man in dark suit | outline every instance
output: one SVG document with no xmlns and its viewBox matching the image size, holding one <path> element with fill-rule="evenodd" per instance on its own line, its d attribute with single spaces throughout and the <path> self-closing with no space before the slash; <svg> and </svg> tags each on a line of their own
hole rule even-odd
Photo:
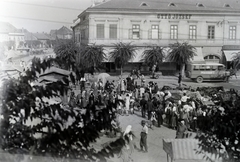
<svg viewBox="0 0 240 162">
<path fill-rule="evenodd" d="M 145 118 L 146 110 L 147 105 L 147 101 L 145 100 L 144 95 L 140 101 L 141 110 L 142 114 L 142 117 Z"/>
<path fill-rule="evenodd" d="M 153 110 L 153 104 L 151 100 L 148 100 L 147 103 L 148 119 L 149 121 L 151 118 L 151 113 Z"/>
</svg>

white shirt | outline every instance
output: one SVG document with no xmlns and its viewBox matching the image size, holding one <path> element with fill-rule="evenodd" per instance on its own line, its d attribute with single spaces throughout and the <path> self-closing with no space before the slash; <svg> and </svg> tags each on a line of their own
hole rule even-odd
<svg viewBox="0 0 240 162">
<path fill-rule="evenodd" d="M 187 99 L 191 98 L 187 96 L 182 96 L 181 101 L 183 102 L 187 102 Z"/>
<path fill-rule="evenodd" d="M 142 133 L 143 132 L 147 134 L 148 134 L 148 128 L 146 124 L 145 125 L 142 129 Z"/>
<path fill-rule="evenodd" d="M 141 87 L 140 90 L 140 94 L 142 97 L 142 95 L 145 91 L 144 87 Z"/>
</svg>

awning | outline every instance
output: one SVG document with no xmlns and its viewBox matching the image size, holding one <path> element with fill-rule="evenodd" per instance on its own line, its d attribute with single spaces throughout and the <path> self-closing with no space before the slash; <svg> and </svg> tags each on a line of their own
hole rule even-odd
<svg viewBox="0 0 240 162">
<path fill-rule="evenodd" d="M 214 55 L 221 56 L 222 54 L 222 46 L 217 46 L 219 47 L 203 47 L 202 50 L 203 56 Z"/>
<path fill-rule="evenodd" d="M 222 51 L 224 52 L 226 59 L 226 61 L 232 61 L 233 59 L 234 54 L 239 53 L 240 51 L 240 50 L 226 50 Z"/>
<path fill-rule="evenodd" d="M 196 47 L 196 52 L 195 50 L 196 55 L 193 57 L 192 62 L 195 63 L 205 63 L 205 61 L 203 57 L 203 55 L 202 48 L 200 47 Z"/>
<path fill-rule="evenodd" d="M 201 153 L 198 151 L 204 151 L 199 148 L 199 142 L 197 139 L 193 139 L 189 138 L 190 139 L 163 139 L 163 149 L 172 160 L 182 160 L 186 161 L 188 160 L 207 161 L 204 158 L 205 155 L 215 162 L 218 162 L 222 161 L 218 154 L 216 154 L 213 152 L 207 152 Z"/>
<path fill-rule="evenodd" d="M 145 48 L 138 48 L 136 51 L 135 57 L 131 60 L 128 62 L 130 63 L 143 62 L 141 60 L 143 56 L 143 51 L 144 53 Z"/>
<path fill-rule="evenodd" d="M 141 62 L 140 59 L 141 61 L 143 53 L 145 49 L 146 48 L 137 48 L 135 56 L 132 60 L 129 60 L 129 63 L 134 63 Z M 106 55 L 106 59 L 102 62 L 113 62 L 113 60 L 110 60 L 110 54 L 108 54 L 112 51 L 110 50 L 114 50 L 110 47 L 104 47 L 104 50 L 106 51 L 104 51 Z"/>
</svg>

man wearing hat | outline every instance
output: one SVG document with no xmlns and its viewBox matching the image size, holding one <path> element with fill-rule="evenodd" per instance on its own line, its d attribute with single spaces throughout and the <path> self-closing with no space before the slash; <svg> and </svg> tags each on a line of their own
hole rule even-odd
<svg viewBox="0 0 240 162">
<path fill-rule="evenodd" d="M 143 150 L 143 146 L 145 148 L 145 152 L 148 152 L 147 142 L 147 138 L 148 130 L 147 124 L 145 120 L 142 120 L 141 123 L 143 127 L 140 135 L 141 136 L 140 141 L 140 146 L 142 152 Z"/>
<path fill-rule="evenodd" d="M 184 138 L 186 131 L 187 133 L 187 128 L 183 119 L 180 119 L 179 122 L 176 133 L 176 139 L 179 139 Z"/>
</svg>

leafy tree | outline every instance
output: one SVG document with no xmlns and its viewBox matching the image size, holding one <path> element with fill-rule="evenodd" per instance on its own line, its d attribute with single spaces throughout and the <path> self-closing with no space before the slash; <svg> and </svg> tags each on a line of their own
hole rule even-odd
<svg viewBox="0 0 240 162">
<path fill-rule="evenodd" d="M 26 45 L 29 47 L 36 48 L 40 48 L 38 47 L 42 44 L 41 41 L 37 40 L 26 40 Z"/>
<path fill-rule="evenodd" d="M 54 46 L 58 43 L 57 42 L 56 40 L 47 40 L 46 45 L 47 43 L 48 47 L 51 47 L 49 48 L 54 47 L 56 47 Z"/>
<path fill-rule="evenodd" d="M 16 43 L 17 42 L 10 40 L 12 41 L 7 41 L 1 42 L 1 44 L 2 48 L 8 47 L 7 48 L 8 50 L 13 49 L 15 49 Z"/>
<path fill-rule="evenodd" d="M 176 62 L 179 66 L 180 64 L 180 70 L 182 74 L 182 76 L 185 76 L 184 72 L 185 70 L 185 65 L 191 61 L 192 58 L 193 60 L 194 55 L 196 55 L 195 51 L 196 49 L 195 47 L 191 45 L 186 42 L 182 43 L 177 42 L 177 43 L 171 45 L 170 48 L 169 53 L 167 57 L 168 60 L 172 62 Z"/>
<path fill-rule="evenodd" d="M 66 40 L 62 41 L 58 41 L 55 47 L 54 46 L 54 51 L 56 54 L 56 61 L 59 65 L 62 68 L 68 70 L 73 69 L 71 70 L 75 70 L 76 64 L 76 56 L 79 52 L 80 49 L 79 48 L 74 42 L 73 40 Z"/>
<path fill-rule="evenodd" d="M 233 69 L 239 69 L 240 63 L 240 52 L 236 53 L 233 53 L 232 61 L 233 65 Z"/>
<path fill-rule="evenodd" d="M 208 122 L 207 126 L 208 128 L 199 132 L 196 138 L 198 138 L 200 142 L 199 146 L 203 152 L 212 153 L 217 153 L 222 158 L 224 162 L 235 162 L 239 161 L 240 157 L 240 146 L 239 142 L 240 138 L 240 121 L 239 117 L 240 113 L 240 106 L 239 108 L 240 102 L 239 103 L 240 97 L 238 96 L 235 104 L 234 105 L 227 103 L 224 101 L 222 101 L 224 109 L 224 111 L 214 108 L 210 116 L 208 116 Z M 205 157 L 207 161 L 212 161 L 210 156 L 206 155 Z"/>
<path fill-rule="evenodd" d="M 20 41 L 18 47 L 19 48 L 24 47 L 24 42 L 22 41 Z"/>
<path fill-rule="evenodd" d="M 41 62 L 40 59 L 35 58 L 32 64 L 31 68 L 27 69 L 25 73 L 20 76 L 19 79 L 10 79 L 5 82 L 3 87 L 1 103 L 2 103 L 0 116 L 2 116 L 0 123 L 0 145 L 2 149 L 11 153 L 21 153 L 46 156 L 50 155 L 54 157 L 65 158 L 72 158 L 87 161 L 106 161 L 106 157 L 111 157 L 115 153 L 120 151 L 121 147 L 125 144 L 124 140 L 120 138 L 98 151 L 89 144 L 96 141 L 100 134 L 100 131 L 112 129 L 111 122 L 114 118 L 114 112 L 112 106 L 104 107 L 96 110 L 95 105 L 86 107 L 88 109 L 81 109 L 79 106 L 73 107 L 63 104 L 58 100 L 66 93 L 69 88 L 69 83 L 76 78 L 71 74 L 71 81 L 67 76 L 58 81 L 47 84 L 38 84 L 32 85 L 37 78 L 38 80 L 38 74 L 45 71 L 55 60 L 50 58 Z"/>
<path fill-rule="evenodd" d="M 161 63 L 162 63 L 164 56 L 164 48 L 159 46 L 150 46 L 152 47 L 148 47 L 143 53 L 143 58 L 140 60 L 142 61 L 146 64 L 151 68 L 153 65 L 157 65 L 156 66 L 160 64 Z"/>
<path fill-rule="evenodd" d="M 126 65 L 129 61 L 135 57 L 136 53 L 136 46 L 135 46 L 130 43 L 123 43 L 122 42 L 114 44 L 114 48 L 113 46 L 111 53 L 110 51 L 110 60 L 114 60 L 115 64 L 119 66 L 120 66 L 121 70 L 121 77 L 122 79 L 122 74 L 124 65 Z"/>
</svg>

